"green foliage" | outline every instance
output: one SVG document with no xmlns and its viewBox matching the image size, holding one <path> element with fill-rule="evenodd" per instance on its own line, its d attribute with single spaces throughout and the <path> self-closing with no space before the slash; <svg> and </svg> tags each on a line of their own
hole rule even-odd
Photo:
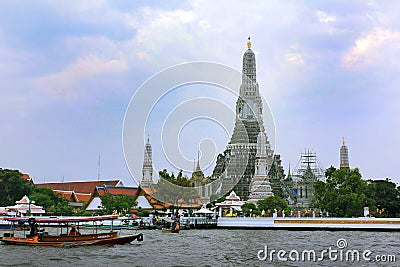
<svg viewBox="0 0 400 267">
<path fill-rule="evenodd" d="M 388 178 L 384 180 L 368 180 L 368 186 L 367 195 L 369 200 L 367 204 L 370 208 L 371 212 L 377 217 L 400 217 L 400 205 L 399 192 L 396 188 L 396 184 L 392 182 Z"/>
<path fill-rule="evenodd" d="M 315 208 L 328 211 L 332 216 L 341 217 L 355 217 L 363 215 L 363 208 L 367 200 L 367 182 L 363 180 L 361 174 L 358 169 L 336 169 L 332 166 L 326 170 L 326 182 L 317 181 L 314 185 L 314 195 L 313 204 Z"/>
<path fill-rule="evenodd" d="M 288 208 L 289 208 L 287 202 L 280 197 L 278 196 L 270 196 L 270 197 L 260 200 L 257 203 L 259 209 L 267 211 L 267 210 L 274 211 L 274 209 L 279 210 L 284 210 Z"/>
<path fill-rule="evenodd" d="M 30 197 L 30 199 L 34 200 L 36 205 L 43 206 L 46 211 L 49 211 L 51 207 L 55 206 L 58 202 L 62 201 L 60 199 L 61 197 L 56 195 L 53 190 L 46 188 L 42 188 L 34 187 L 32 193 Z"/>
<path fill-rule="evenodd" d="M 313 202 L 314 207 L 328 211 L 332 216 L 343 217 L 363 216 L 363 207 L 368 206 L 373 215 L 379 217 L 400 217 L 400 206 L 399 191 L 396 187 L 396 184 L 387 179 L 383 180 L 363 180 L 361 174 L 357 168 L 352 170 L 348 169 L 336 169 L 332 166 L 325 171 L 327 179 L 325 183 L 320 181 L 314 183 L 314 190 L 315 192 Z"/>
<path fill-rule="evenodd" d="M 219 198 L 219 200 L 218 198 L 216 202 L 219 203 L 224 202 L 226 200 L 226 196 L 223 196 Z"/>
<path fill-rule="evenodd" d="M 144 210 L 139 209 L 139 210 L 136 215 L 140 217 L 148 217 L 149 216 L 149 212 Z"/>
<path fill-rule="evenodd" d="M 73 215 L 78 216 L 92 216 L 92 212 L 82 209 L 79 209 L 73 213 L 75 214 Z"/>
<path fill-rule="evenodd" d="M 21 199 L 24 195 L 28 195 L 32 192 L 32 187 L 25 179 L 21 178 L 22 173 L 17 170 L 1 169 L 0 167 L 0 206 L 6 206 L 15 204 L 15 202 Z"/>
<path fill-rule="evenodd" d="M 174 173 L 169 174 L 166 169 L 161 170 L 159 173 L 160 178 L 164 179 L 169 182 L 176 185 L 186 187 L 191 187 L 191 183 L 189 178 L 183 175 L 183 173 L 181 169 L 176 177 L 175 177 Z"/>
<path fill-rule="evenodd" d="M 252 211 L 252 214 L 255 216 L 259 216 L 263 213 L 258 209 L 256 209 Z"/>
<path fill-rule="evenodd" d="M 184 204 L 190 205 L 193 204 L 197 204 L 195 200 L 199 198 L 197 191 L 193 188 L 191 188 L 191 184 L 190 179 L 182 174 L 181 170 L 176 177 L 173 173 L 169 174 L 165 168 L 164 170 L 159 172 L 160 179 L 156 185 L 154 185 L 155 192 L 155 197 L 160 200 L 164 202 L 168 203 L 172 205 L 177 209 Z M 186 187 L 188 188 L 181 188 Z"/>
<path fill-rule="evenodd" d="M 125 196 L 121 195 L 113 196 L 108 193 L 100 197 L 102 202 L 103 210 L 105 214 L 111 214 L 115 211 L 116 211 L 121 214 L 125 214 L 130 211 L 131 208 L 137 205 L 137 203 L 132 196 Z"/>
<path fill-rule="evenodd" d="M 291 212 L 291 208 L 289 207 L 288 207 L 284 209 L 284 212 L 286 216 L 289 216 Z"/>
<path fill-rule="evenodd" d="M 73 209 L 69 204 L 68 200 L 61 197 L 59 197 L 58 201 L 54 206 L 50 208 L 50 212 L 58 216 L 70 216 L 74 214 Z"/>
<path fill-rule="evenodd" d="M 104 214 L 112 214 L 114 210 L 112 198 L 112 195 L 108 193 L 100 197 L 101 201 L 101 206 L 102 204 Z"/>
<path fill-rule="evenodd" d="M 51 213 L 57 216 L 69 216 L 74 215 L 85 216 L 85 210 L 78 210 L 76 213 L 74 210 L 69 204 L 68 200 L 61 196 L 56 194 L 52 189 L 35 187 L 34 186 L 30 199 L 34 200 L 36 205 L 43 206 L 46 211 Z"/>
<path fill-rule="evenodd" d="M 254 203 L 246 203 L 241 206 L 243 212 L 246 216 L 250 216 L 250 214 L 254 214 L 252 215 L 258 214 L 258 210 L 259 211 L 257 207 Z M 260 213 L 261 215 L 261 212 Z"/>
</svg>

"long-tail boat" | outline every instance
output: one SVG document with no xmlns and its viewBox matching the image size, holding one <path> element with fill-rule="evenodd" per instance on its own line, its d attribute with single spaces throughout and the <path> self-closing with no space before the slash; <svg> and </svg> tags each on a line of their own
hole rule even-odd
<svg viewBox="0 0 400 267">
<path fill-rule="evenodd" d="M 10 232 L 6 232 L 0 240 L 3 244 L 37 246 L 53 246 L 57 247 L 64 246 L 71 247 L 93 245 L 106 245 L 125 244 L 130 243 L 135 240 L 139 241 L 143 241 L 143 234 L 139 233 L 139 234 L 120 236 L 117 231 L 113 231 L 112 226 L 109 232 L 97 232 L 97 228 L 93 229 L 92 233 L 79 233 L 79 225 L 82 223 L 86 223 L 91 222 L 95 225 L 99 222 L 107 220 L 113 220 L 119 217 L 115 215 L 111 215 L 109 216 L 81 217 L 55 218 L 25 218 L 5 218 L 3 219 L 21 225 L 21 223 L 28 224 L 30 229 L 29 233 L 24 232 L 24 234 L 20 237 L 15 236 L 15 231 Z M 57 235 L 50 235 L 43 227 L 56 227 L 57 231 Z"/>
<path fill-rule="evenodd" d="M 162 232 L 164 232 L 179 233 L 180 231 L 180 229 L 179 222 L 177 222 L 173 220 L 165 220 L 165 226 L 162 228 Z"/>
</svg>

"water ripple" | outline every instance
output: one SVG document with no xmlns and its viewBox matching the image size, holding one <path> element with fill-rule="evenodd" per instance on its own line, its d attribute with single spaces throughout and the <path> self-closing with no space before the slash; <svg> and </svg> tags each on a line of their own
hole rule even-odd
<svg viewBox="0 0 400 267">
<path fill-rule="evenodd" d="M 275 258 L 273 262 L 267 261 L 260 261 L 257 257 L 257 253 L 267 245 L 269 249 L 290 251 L 294 249 L 300 251 L 313 249 L 319 252 L 330 247 L 337 249 L 336 243 L 339 238 L 345 238 L 348 244 L 348 249 L 371 250 L 374 254 L 397 255 L 400 247 L 400 233 L 359 232 L 299 231 L 243 230 L 196 230 L 182 231 L 178 234 L 164 233 L 157 230 L 143 231 L 144 239 L 142 243 L 134 243 L 127 245 L 72 248 L 34 247 L 23 247 L 0 245 L 0 266 L 64 266 L 68 265 L 123 266 L 263 266 L 271 265 L 278 266 L 350 266 L 349 262 L 333 262 L 326 259 L 320 262 L 300 262 L 280 261 Z M 369 266 L 392 266 L 389 264 L 375 264 Z M 359 265 L 368 265 L 367 261 Z"/>
</svg>

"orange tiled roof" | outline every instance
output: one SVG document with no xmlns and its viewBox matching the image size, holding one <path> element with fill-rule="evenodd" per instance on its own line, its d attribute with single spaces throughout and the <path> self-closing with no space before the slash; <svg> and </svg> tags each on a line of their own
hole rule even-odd
<svg viewBox="0 0 400 267">
<path fill-rule="evenodd" d="M 106 191 L 104 187 L 96 187 L 96 189 L 98 193 L 99 196 L 102 196 L 106 194 Z"/>
<path fill-rule="evenodd" d="M 145 198 L 149 201 L 150 205 L 152 205 L 154 209 L 159 209 L 168 208 L 172 205 L 167 203 L 162 203 L 159 201 L 153 196 L 154 192 L 152 188 L 146 187 L 141 187 L 144 193 Z M 183 204 L 182 205 L 183 199 L 178 200 L 178 206 L 181 208 L 195 208 L 193 209 L 199 208 L 203 205 L 202 201 L 198 198 L 193 200 L 193 203 L 187 204 Z"/>
<path fill-rule="evenodd" d="M 147 195 L 144 195 L 145 197 L 149 202 L 151 204 L 159 203 L 159 201 L 152 196 L 150 195 L 145 194 Z"/>
<path fill-rule="evenodd" d="M 96 188 L 96 186 L 103 186 L 108 185 L 115 186 L 119 184 L 121 180 L 100 180 L 98 181 L 90 181 L 68 182 L 56 182 L 48 183 L 36 184 L 37 187 L 44 188 L 48 188 L 54 190 L 69 191 L 73 191 L 79 193 L 84 193 L 88 194 L 93 192 Z"/>
<path fill-rule="evenodd" d="M 150 195 L 154 193 L 151 188 L 147 187 L 141 187 L 141 188 L 144 192 L 145 194 L 149 194 Z"/>
<path fill-rule="evenodd" d="M 138 188 L 136 187 L 115 187 L 107 186 L 106 185 L 105 190 L 112 195 L 125 195 L 134 196 L 138 195 Z"/>
<path fill-rule="evenodd" d="M 62 197 L 68 199 L 68 201 L 71 197 L 73 193 L 73 191 L 67 191 L 57 190 L 53 190 L 55 194 L 62 196 Z"/>
<path fill-rule="evenodd" d="M 89 202 L 92 196 L 92 194 L 91 193 L 87 194 L 83 193 L 76 193 L 74 192 L 75 197 L 78 203 L 79 202 Z"/>
<path fill-rule="evenodd" d="M 202 206 L 201 205 L 195 204 L 185 204 L 178 206 L 181 208 L 187 208 L 198 209 Z"/>
<path fill-rule="evenodd" d="M 154 209 L 161 210 L 165 207 L 164 206 L 160 204 L 155 204 L 157 205 L 152 205 Z M 166 205 L 165 208 L 166 208 L 170 207 Z"/>
<path fill-rule="evenodd" d="M 106 194 L 106 193 L 110 193 L 112 195 L 118 195 L 137 196 L 139 191 L 139 188 L 135 187 L 124 187 L 110 186 L 106 186 L 104 187 L 96 187 L 97 193 L 98 191 L 99 196 L 102 196 Z"/>
<path fill-rule="evenodd" d="M 27 182 L 30 182 L 31 180 L 30 176 L 28 176 L 30 175 L 25 173 L 23 174 L 22 174 L 21 178 L 25 179 Z"/>
<path fill-rule="evenodd" d="M 78 202 L 86 202 L 90 201 L 91 197 L 92 197 L 92 193 L 87 194 L 85 193 L 77 193 L 73 191 L 69 191 L 53 190 L 55 194 L 60 195 L 66 199 L 71 200 Z"/>
</svg>

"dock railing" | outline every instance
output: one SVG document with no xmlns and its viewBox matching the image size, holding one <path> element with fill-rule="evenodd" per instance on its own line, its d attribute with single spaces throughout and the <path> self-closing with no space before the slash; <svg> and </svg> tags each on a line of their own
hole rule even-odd
<svg viewBox="0 0 400 267">
<path fill-rule="evenodd" d="M 189 226 L 191 228 L 203 228 L 216 227 L 217 223 L 217 219 L 215 219 L 204 217 L 181 217 L 180 220 L 180 225 L 181 227 L 185 227 Z"/>
</svg>

